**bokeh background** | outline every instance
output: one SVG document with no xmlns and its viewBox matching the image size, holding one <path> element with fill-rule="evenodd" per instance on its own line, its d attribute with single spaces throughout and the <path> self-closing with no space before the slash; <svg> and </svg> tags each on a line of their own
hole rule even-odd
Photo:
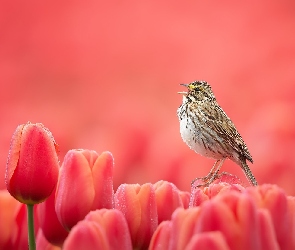
<svg viewBox="0 0 295 250">
<path fill-rule="evenodd" d="M 275 183 L 284 188 L 288 194 L 295 195 L 295 42 L 295 0 L 271 1 L 198 1 L 54 1 L 1 1 L 0 6 L 0 174 L 0 188 L 4 188 L 4 174 L 10 139 L 17 125 L 28 121 L 41 122 L 50 129 L 60 147 L 60 157 L 61 163 L 66 152 L 73 148 L 87 148 L 101 152 L 105 150 L 111 151 L 115 159 L 115 188 L 122 183 L 136 183 L 155 182 L 162 179 L 174 182 L 181 190 L 190 190 L 190 181 L 196 177 L 206 175 L 215 161 L 198 155 L 189 149 L 181 140 L 176 112 L 183 98 L 176 92 L 184 90 L 178 83 L 187 83 L 196 80 L 207 80 L 211 85 L 219 103 L 234 122 L 249 148 L 255 162 L 250 166 L 259 183 Z M 228 160 L 222 169 L 236 175 L 247 182 L 240 168 Z"/>
</svg>

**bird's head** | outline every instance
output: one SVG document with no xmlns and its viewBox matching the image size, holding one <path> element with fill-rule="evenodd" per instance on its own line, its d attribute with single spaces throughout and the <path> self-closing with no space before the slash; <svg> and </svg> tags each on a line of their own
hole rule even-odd
<svg viewBox="0 0 295 250">
<path fill-rule="evenodd" d="M 215 99 L 215 97 L 213 93 L 209 84 L 205 81 L 194 81 L 194 82 L 187 84 L 179 84 L 186 87 L 187 89 L 187 93 L 186 91 L 180 92 L 177 93 L 182 94 L 183 94 L 187 100 L 188 99 L 190 101 L 206 101 L 206 100 L 210 101 L 214 99 Z"/>
</svg>

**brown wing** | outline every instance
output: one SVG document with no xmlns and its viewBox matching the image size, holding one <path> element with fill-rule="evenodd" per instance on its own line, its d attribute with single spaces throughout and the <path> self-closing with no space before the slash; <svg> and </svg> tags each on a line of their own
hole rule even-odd
<svg viewBox="0 0 295 250">
<path fill-rule="evenodd" d="M 202 105 L 208 109 L 204 108 L 200 110 L 204 116 L 206 125 L 216 132 L 219 137 L 223 138 L 224 142 L 230 144 L 233 149 L 239 153 L 239 155 L 244 157 L 248 160 L 253 163 L 252 157 L 251 156 L 246 145 L 241 136 L 238 132 L 233 123 L 230 119 L 218 104 L 213 105 L 210 102 L 210 105 Z"/>
</svg>

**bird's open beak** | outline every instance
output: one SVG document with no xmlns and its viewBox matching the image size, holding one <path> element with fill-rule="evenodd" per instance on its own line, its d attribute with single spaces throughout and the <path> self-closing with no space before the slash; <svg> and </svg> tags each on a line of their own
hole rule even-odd
<svg viewBox="0 0 295 250">
<path fill-rule="evenodd" d="M 179 85 L 183 86 L 188 87 L 189 84 L 182 84 L 182 83 Z"/>
<path fill-rule="evenodd" d="M 184 91 L 180 91 L 182 92 L 178 92 L 176 93 L 186 95 L 188 93 Z M 179 84 L 186 87 L 188 87 L 189 84 Z"/>
</svg>

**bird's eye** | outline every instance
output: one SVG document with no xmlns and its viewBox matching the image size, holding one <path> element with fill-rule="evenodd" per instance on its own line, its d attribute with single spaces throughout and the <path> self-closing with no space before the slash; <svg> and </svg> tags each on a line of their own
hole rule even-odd
<svg viewBox="0 0 295 250">
<path fill-rule="evenodd" d="M 190 90 L 194 90 L 198 91 L 199 90 L 198 86 L 192 85 L 194 84 L 189 84 L 188 87 Z"/>
</svg>

